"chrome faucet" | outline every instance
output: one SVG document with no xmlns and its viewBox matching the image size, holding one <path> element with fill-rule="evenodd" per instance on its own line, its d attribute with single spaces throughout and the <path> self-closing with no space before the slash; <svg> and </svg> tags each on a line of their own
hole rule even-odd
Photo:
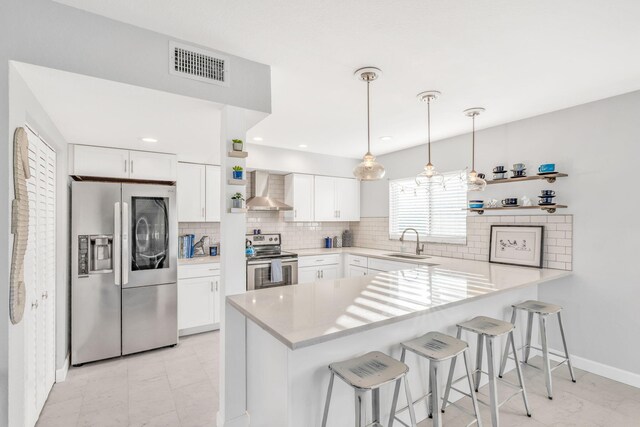
<svg viewBox="0 0 640 427">
<path fill-rule="evenodd" d="M 416 234 L 416 255 L 420 255 L 424 250 L 424 244 L 421 245 L 419 237 L 419 232 L 414 228 L 406 228 L 402 233 L 402 234 L 399 240 L 404 243 L 404 237 L 406 232 L 411 230 L 415 232 Z"/>
</svg>

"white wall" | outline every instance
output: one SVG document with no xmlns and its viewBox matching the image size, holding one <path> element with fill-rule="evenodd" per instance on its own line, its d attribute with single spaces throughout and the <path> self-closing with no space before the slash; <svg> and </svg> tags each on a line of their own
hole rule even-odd
<svg viewBox="0 0 640 427">
<path fill-rule="evenodd" d="M 636 219 L 640 203 L 636 196 L 638 181 L 637 164 L 640 159 L 640 95 L 639 91 L 479 131 L 476 141 L 477 171 L 489 173 L 496 164 L 527 163 L 531 174 L 540 162 L 555 162 L 560 170 L 571 175 L 551 185 L 541 182 L 514 183 L 491 186 L 481 197 L 486 200 L 492 198 L 501 199 L 506 196 L 536 196 L 542 188 L 556 189 L 559 201 L 570 206 L 561 212 L 574 214 L 574 238 L 573 273 L 570 278 L 541 286 L 540 298 L 564 305 L 570 352 L 583 358 L 640 375 L 640 367 L 637 362 L 640 344 L 637 338 L 640 322 L 637 305 L 640 300 L 640 281 L 634 267 L 638 257 L 637 243 L 640 239 L 640 227 Z M 464 168 L 470 164 L 470 134 L 435 142 L 432 153 L 434 164 L 442 171 Z M 378 157 L 391 179 L 412 176 L 419 172 L 425 162 L 426 148 L 421 146 Z M 362 217 L 388 216 L 388 182 L 384 181 L 362 184 Z M 560 349 L 557 333 L 551 342 Z M 477 118 L 478 125 L 482 126 L 482 115 Z M 484 115 L 492 114 L 489 106 Z M 461 114 L 460 120 L 469 120 Z"/>
<path fill-rule="evenodd" d="M 56 151 L 57 185 L 56 234 L 57 232 L 56 247 L 56 266 L 56 368 L 62 367 L 66 359 L 69 340 L 69 275 L 68 243 L 69 219 L 69 179 L 67 175 L 67 144 L 14 66 L 10 66 L 10 100 L 9 123 L 12 129 L 28 124 Z M 19 345 L 25 338 L 25 321 L 15 325 L 9 325 L 9 343 L 13 344 L 11 353 L 9 379 L 11 385 L 10 407 L 15 409 L 23 407 L 24 387 L 24 347 Z M 23 425 L 22 410 L 11 410 L 9 425 Z"/>
<path fill-rule="evenodd" d="M 292 172 L 342 177 L 353 177 L 352 170 L 359 162 L 358 160 L 309 152 L 272 147 L 256 144 L 247 144 L 246 150 L 250 153 L 247 159 L 247 167 L 251 169 L 258 169 L 283 172 Z"/>
</svg>

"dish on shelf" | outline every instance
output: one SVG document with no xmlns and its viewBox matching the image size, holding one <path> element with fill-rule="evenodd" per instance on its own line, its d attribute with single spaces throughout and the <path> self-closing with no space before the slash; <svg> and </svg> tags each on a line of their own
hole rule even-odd
<svg viewBox="0 0 640 427">
<path fill-rule="evenodd" d="M 555 171 L 552 171 L 548 172 L 538 172 L 537 175 L 543 176 L 545 175 L 556 174 L 559 172 Z"/>
<path fill-rule="evenodd" d="M 549 203 L 540 202 L 539 201 L 538 206 L 555 206 L 556 204 L 555 202 Z"/>
<path fill-rule="evenodd" d="M 517 207 L 520 207 L 520 205 L 518 204 L 502 204 L 502 207 L 508 208 L 515 207 L 513 208 Z"/>
</svg>

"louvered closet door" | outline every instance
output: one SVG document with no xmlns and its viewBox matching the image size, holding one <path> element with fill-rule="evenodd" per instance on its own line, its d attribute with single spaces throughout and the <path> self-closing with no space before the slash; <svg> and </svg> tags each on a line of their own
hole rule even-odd
<svg viewBox="0 0 640 427">
<path fill-rule="evenodd" d="M 27 292 L 27 312 L 25 318 L 27 325 L 27 355 L 25 367 L 26 371 L 26 401 L 28 425 L 33 425 L 42 409 L 55 380 L 55 316 L 56 232 L 55 225 L 56 191 L 56 161 L 55 152 L 38 138 L 35 134 L 29 132 L 29 150 L 31 177 L 28 181 L 30 214 L 29 239 L 25 264 L 25 281 Z"/>
</svg>

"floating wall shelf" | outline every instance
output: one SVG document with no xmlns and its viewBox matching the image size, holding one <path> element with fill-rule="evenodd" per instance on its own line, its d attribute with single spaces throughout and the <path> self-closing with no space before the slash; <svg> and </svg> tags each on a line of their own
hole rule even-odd
<svg viewBox="0 0 640 427">
<path fill-rule="evenodd" d="M 246 185 L 247 181 L 243 179 L 242 180 L 238 179 L 228 179 L 228 184 L 231 185 Z"/>
<path fill-rule="evenodd" d="M 467 209 L 468 211 L 475 212 L 481 215 L 486 211 L 512 210 L 532 209 L 543 210 L 547 211 L 547 213 L 555 213 L 556 209 L 568 208 L 566 205 L 561 205 L 557 204 L 555 205 L 551 205 L 541 206 L 537 205 L 533 206 L 525 206 L 503 207 L 491 207 L 475 208 L 471 208 Z"/>
<path fill-rule="evenodd" d="M 230 208 L 230 213 L 245 213 L 249 210 L 246 208 Z"/>
<path fill-rule="evenodd" d="M 248 156 L 248 152 L 242 151 L 229 151 L 228 153 L 228 157 L 243 158 L 249 157 Z"/>
<path fill-rule="evenodd" d="M 545 180 L 549 183 L 554 183 L 556 180 L 556 178 L 566 177 L 569 175 L 562 173 L 552 173 L 554 174 L 536 175 L 521 177 L 511 178 L 507 178 L 496 180 L 487 180 L 487 185 L 496 184 L 501 184 L 505 183 L 526 181 L 541 180 Z"/>
</svg>

